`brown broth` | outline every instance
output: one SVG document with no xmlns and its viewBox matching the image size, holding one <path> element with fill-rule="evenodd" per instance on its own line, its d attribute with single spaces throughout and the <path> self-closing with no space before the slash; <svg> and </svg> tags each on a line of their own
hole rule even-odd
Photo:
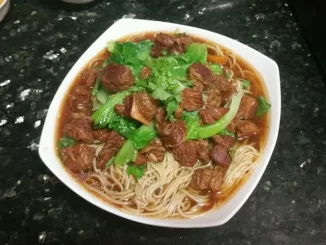
<svg viewBox="0 0 326 245">
<path fill-rule="evenodd" d="M 89 69 L 88 67 L 94 60 L 101 59 L 105 60 L 111 55 L 105 48 L 88 63 L 77 76 L 67 92 L 61 105 L 60 112 L 57 119 L 56 138 L 56 145 L 60 138 L 64 136 L 63 127 L 70 119 L 71 109 L 69 105 L 69 99 L 72 92 L 75 88 L 83 83 L 83 73 Z M 251 71 L 254 74 L 243 78 L 251 81 L 250 88 L 253 97 L 257 97 L 261 95 L 268 98 L 263 80 L 258 72 L 247 62 L 241 57 L 236 54 L 237 63 L 238 63 L 242 69 Z M 264 147 L 269 127 L 269 112 L 263 116 L 253 119 L 256 125 L 261 129 L 260 133 L 250 139 L 249 143 L 252 143 L 260 152 Z M 231 194 L 222 198 L 217 195 L 212 199 L 217 199 L 216 201 L 212 202 L 208 205 L 203 207 L 198 210 L 199 213 L 209 210 L 214 206 L 221 206 L 230 199 L 248 178 L 250 174 L 242 177 L 241 181 L 233 187 Z M 127 41 L 138 42 L 147 39 L 153 40 L 155 35 L 154 31 L 149 33 L 143 33 L 131 36 L 127 36 L 120 39 L 121 42 Z M 87 179 L 88 175 L 87 173 L 79 174 L 72 172 L 67 169 L 76 179 L 81 185 Z M 191 35 L 191 36 L 196 42 L 205 43 L 213 45 L 216 45 L 216 43 Z M 236 77 L 239 77 L 239 72 L 233 70 Z M 219 46 L 224 50 L 228 50 L 220 45 Z M 59 154 L 59 148 L 55 149 Z M 109 204 L 117 207 L 118 206 L 111 203 Z M 96 194 L 92 193 L 100 198 L 102 198 Z M 227 70 L 231 68 L 226 66 Z"/>
</svg>

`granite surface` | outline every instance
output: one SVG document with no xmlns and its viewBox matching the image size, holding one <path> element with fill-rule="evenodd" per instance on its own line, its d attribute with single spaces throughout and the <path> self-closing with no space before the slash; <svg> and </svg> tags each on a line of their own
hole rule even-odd
<svg viewBox="0 0 326 245">
<path fill-rule="evenodd" d="M 187 1 L 175 0 L 165 1 L 151 0 L 103 1 L 97 0 L 91 4 L 83 6 L 65 4 L 58 1 L 17 0 L 12 2 L 11 10 L 0 26 L 0 241 L 0 245 L 33 244 L 152 244 L 227 245 L 232 244 L 259 245 L 264 244 L 291 245 L 321 245 L 326 244 L 326 98 L 326 91 L 313 59 L 302 37 L 299 29 L 286 2 L 274 0 L 191 0 Z M 152 227 L 131 222 L 105 212 L 88 203 L 67 188 L 44 166 L 37 153 L 39 137 L 50 102 L 63 78 L 84 50 L 118 18 L 140 18 L 174 22 L 199 27 L 220 33 L 245 43 L 272 58 L 279 64 L 282 86 L 282 113 L 281 126 L 277 145 L 266 172 L 253 194 L 232 220 L 220 227 L 201 229 L 173 229 Z"/>
</svg>

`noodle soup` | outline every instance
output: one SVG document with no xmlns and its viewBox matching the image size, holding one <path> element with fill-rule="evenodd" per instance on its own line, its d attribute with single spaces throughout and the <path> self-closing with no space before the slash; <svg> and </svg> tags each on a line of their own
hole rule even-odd
<svg viewBox="0 0 326 245">
<path fill-rule="evenodd" d="M 183 33 L 145 33 L 137 35 L 129 36 L 117 41 L 110 41 L 105 49 L 92 60 L 88 64 L 79 74 L 65 97 L 58 120 L 57 135 L 57 152 L 67 170 L 86 188 L 106 201 L 124 211 L 146 216 L 164 218 L 191 218 L 208 212 L 221 205 L 233 195 L 254 169 L 263 148 L 268 128 L 268 110 L 271 106 L 267 101 L 263 81 L 257 72 L 239 56 L 218 44 Z"/>
</svg>

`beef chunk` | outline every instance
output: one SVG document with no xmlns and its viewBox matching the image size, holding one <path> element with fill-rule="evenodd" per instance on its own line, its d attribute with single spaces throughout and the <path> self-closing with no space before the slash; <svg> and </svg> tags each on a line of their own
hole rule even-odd
<svg viewBox="0 0 326 245">
<path fill-rule="evenodd" d="M 197 169 L 194 173 L 192 177 L 192 179 L 190 185 L 191 188 L 197 190 L 208 190 L 216 192 L 216 191 L 220 190 L 221 187 L 223 183 L 223 177 L 224 179 L 223 173 L 221 170 L 217 169 Z"/>
<path fill-rule="evenodd" d="M 222 135 L 216 135 L 212 137 L 212 138 L 215 143 L 220 145 L 228 149 L 233 146 L 235 142 L 235 138 L 231 137 L 232 136 Z"/>
<path fill-rule="evenodd" d="M 196 143 L 197 154 L 197 158 L 204 164 L 208 163 L 210 159 L 209 156 L 209 146 L 207 141 L 205 140 L 198 140 Z"/>
<path fill-rule="evenodd" d="M 174 113 L 174 115 L 176 119 L 180 119 L 182 117 L 183 107 L 181 103 L 179 103 L 178 107 Z"/>
<path fill-rule="evenodd" d="M 146 164 L 148 160 L 147 159 L 146 155 L 142 154 L 138 154 L 136 159 L 134 163 L 136 165 L 141 165 Z"/>
<path fill-rule="evenodd" d="M 194 111 L 200 109 L 202 106 L 203 108 L 204 102 L 202 97 L 202 93 L 200 91 L 190 88 L 185 88 L 182 92 L 182 105 L 185 110 L 190 111 Z"/>
<path fill-rule="evenodd" d="M 174 38 L 174 45 L 170 47 L 169 48 L 169 53 L 181 54 L 185 53 L 188 47 L 193 41 L 191 37 L 184 34 L 180 34 Z"/>
<path fill-rule="evenodd" d="M 82 113 L 84 115 L 90 115 L 92 107 L 91 94 L 90 89 L 85 86 L 76 86 L 73 90 L 69 96 L 69 103 L 72 110 L 74 112 Z"/>
<path fill-rule="evenodd" d="M 103 73 L 101 76 L 101 81 L 104 88 L 109 91 L 112 92 L 116 93 L 127 89 L 132 85 L 134 81 L 134 77 L 131 70 L 126 66 L 118 64 L 111 63 L 104 68 Z"/>
<path fill-rule="evenodd" d="M 228 166 L 229 166 L 231 162 L 231 158 L 228 151 L 228 148 L 224 147 L 223 146 L 218 144 L 214 146 L 210 153 L 210 157 L 213 162 L 217 164 Z"/>
<path fill-rule="evenodd" d="M 237 113 L 237 116 L 242 119 L 249 119 L 254 117 L 257 109 L 258 107 L 258 101 L 254 98 L 250 96 L 243 96 L 242 100 L 241 101 L 239 109 Z"/>
<path fill-rule="evenodd" d="M 223 70 L 223 72 L 221 76 L 217 76 L 217 78 L 213 83 L 208 86 L 208 90 L 217 90 L 221 93 L 222 99 L 222 104 L 225 104 L 231 97 L 235 90 L 234 86 L 228 80 L 226 77 L 225 72 L 225 70 Z"/>
<path fill-rule="evenodd" d="M 207 90 L 207 98 L 206 105 L 210 107 L 214 107 L 215 108 L 220 107 L 223 101 L 223 97 L 221 92 L 213 86 L 210 86 Z"/>
<path fill-rule="evenodd" d="M 122 117 L 130 117 L 131 110 L 133 101 L 133 96 L 131 95 L 129 95 L 125 97 L 123 101 L 123 104 L 116 104 L 114 108 L 116 113 Z"/>
<path fill-rule="evenodd" d="M 131 117 L 143 123 L 144 124 L 149 125 L 155 114 L 157 110 L 158 106 L 158 101 L 153 98 L 152 96 L 145 92 L 139 92 L 133 94 L 133 99 L 132 106 L 130 114 Z"/>
<path fill-rule="evenodd" d="M 155 119 L 157 123 L 156 126 L 158 127 L 159 125 L 163 125 L 166 120 L 167 114 L 164 108 L 163 107 L 159 107 L 156 113 L 155 114 Z"/>
<path fill-rule="evenodd" d="M 97 167 L 102 169 L 103 168 L 104 168 L 106 164 L 110 159 L 116 155 L 125 142 L 125 139 L 117 133 L 114 131 L 112 131 L 109 138 L 107 140 L 104 145 L 102 149 L 99 153 L 97 159 Z"/>
<path fill-rule="evenodd" d="M 162 162 L 164 159 L 165 153 L 166 151 L 161 140 L 159 138 L 155 138 L 149 145 L 143 148 L 140 152 L 142 154 L 146 156 L 148 161 L 155 162 Z"/>
<path fill-rule="evenodd" d="M 197 81 L 200 82 L 205 85 L 212 83 L 215 79 L 216 81 L 216 75 L 206 66 L 200 63 L 193 63 L 189 68 L 189 76 L 193 81 Z"/>
<path fill-rule="evenodd" d="M 69 170 L 73 171 L 74 172 L 80 172 L 84 170 L 90 169 L 92 167 L 92 163 L 95 152 L 95 148 L 89 147 L 84 144 L 78 144 L 73 146 L 65 148 L 61 151 L 62 158 L 63 162 Z"/>
<path fill-rule="evenodd" d="M 218 108 L 211 107 L 207 107 L 201 110 L 200 109 L 199 115 L 201 119 L 201 123 L 204 125 L 207 124 L 211 124 L 217 121 L 229 111 L 229 108 L 218 107 Z"/>
<path fill-rule="evenodd" d="M 89 88 L 94 86 L 96 82 L 97 74 L 98 76 L 98 72 L 97 70 L 89 69 L 85 69 L 80 75 L 80 80 L 81 80 L 83 85 L 85 85 L 85 87 Z"/>
<path fill-rule="evenodd" d="M 102 142 L 104 142 L 110 137 L 111 133 L 112 132 L 107 129 L 97 129 L 92 132 L 92 134 L 94 138 L 94 139 L 98 140 Z"/>
<path fill-rule="evenodd" d="M 151 56 L 155 58 L 162 56 L 163 56 L 163 51 L 167 49 L 167 48 L 158 44 L 154 43 L 154 44 L 151 50 Z"/>
<path fill-rule="evenodd" d="M 150 68 L 148 67 L 144 67 L 141 72 L 139 76 L 140 79 L 147 79 L 151 74 L 152 73 Z"/>
<path fill-rule="evenodd" d="M 174 157 L 182 166 L 191 167 L 195 165 L 197 158 L 196 141 L 191 140 L 183 143 L 178 146 L 171 149 L 172 153 Z"/>
<path fill-rule="evenodd" d="M 172 47 L 174 44 L 174 37 L 170 35 L 162 33 L 158 33 L 155 37 L 155 40 L 154 41 L 158 44 L 164 47 Z"/>
<path fill-rule="evenodd" d="M 65 134 L 70 137 L 76 140 L 84 142 L 89 143 L 93 142 L 94 140 L 92 133 L 92 121 L 90 117 L 82 117 L 84 118 L 76 119 L 72 120 L 72 121 L 65 125 L 64 130 Z"/>
<path fill-rule="evenodd" d="M 167 121 L 162 124 L 157 123 L 157 129 L 160 136 L 165 146 L 165 147 L 170 148 L 178 146 L 185 141 L 186 133 L 186 125 L 184 121 L 182 120 L 177 120 L 174 122 L 169 122 Z"/>
<path fill-rule="evenodd" d="M 259 128 L 255 123 L 250 120 L 245 120 L 240 122 L 238 127 L 237 130 L 237 137 L 242 138 L 248 138 L 255 135 L 259 133 L 260 129 Z"/>
</svg>

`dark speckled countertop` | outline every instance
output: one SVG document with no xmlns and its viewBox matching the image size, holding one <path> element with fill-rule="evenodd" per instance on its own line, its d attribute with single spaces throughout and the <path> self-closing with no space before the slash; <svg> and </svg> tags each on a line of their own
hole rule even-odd
<svg viewBox="0 0 326 245">
<path fill-rule="evenodd" d="M 155 0 L 99 1 L 83 6 L 64 4 L 56 0 L 17 0 L 12 2 L 11 10 L 0 26 L 0 241 L 0 245 L 33 244 L 148 244 L 227 245 L 232 244 L 259 245 L 263 244 L 292 245 L 326 245 L 326 95 L 326 91 L 314 61 L 286 2 L 274 0 L 192 0 L 188 1 L 174 0 L 160 2 Z M 47 109 L 61 81 L 77 59 L 94 40 L 115 21 L 120 18 L 140 18 L 174 22 L 204 28 L 236 39 L 254 48 L 272 58 L 279 64 L 282 90 L 282 113 L 281 126 L 277 145 L 266 172 L 253 194 L 233 219 L 221 227 L 202 229 L 172 229 L 152 227 L 131 222 L 105 212 L 85 201 L 67 188 L 47 169 L 38 156 L 38 143 Z"/>
</svg>

